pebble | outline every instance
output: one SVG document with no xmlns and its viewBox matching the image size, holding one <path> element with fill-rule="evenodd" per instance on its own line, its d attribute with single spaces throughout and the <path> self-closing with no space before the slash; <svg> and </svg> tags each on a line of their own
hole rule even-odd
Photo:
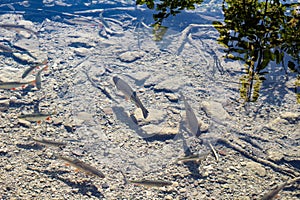
<svg viewBox="0 0 300 200">
<path fill-rule="evenodd" d="M 4 169 L 8 171 L 11 171 L 13 168 L 13 166 L 9 164 L 8 164 L 4 166 Z"/>
<path fill-rule="evenodd" d="M 29 127 L 31 126 L 31 122 L 28 121 L 23 119 L 18 119 L 18 123 L 23 126 L 28 128 Z"/>
<path fill-rule="evenodd" d="M 280 115 L 281 118 L 286 120 L 291 123 L 295 123 L 298 122 L 299 118 L 300 120 L 300 113 L 286 112 L 282 113 Z"/>
<path fill-rule="evenodd" d="M 164 197 L 164 200 L 173 200 L 173 197 L 170 195 L 168 195 Z"/>
<path fill-rule="evenodd" d="M 109 187 L 110 186 L 106 183 L 103 183 L 102 186 L 103 189 L 108 189 Z"/>
<path fill-rule="evenodd" d="M 81 47 L 77 48 L 74 48 L 74 51 L 75 55 L 82 57 L 84 57 L 88 55 L 89 54 L 89 50 L 85 48 Z"/>
<path fill-rule="evenodd" d="M 184 193 L 188 190 L 185 188 L 180 188 L 179 191 L 180 193 Z"/>
<path fill-rule="evenodd" d="M 228 113 L 223 107 L 221 103 L 214 101 L 203 101 L 201 105 L 202 109 L 203 108 L 207 115 L 214 119 L 219 120 L 222 122 L 227 121 L 225 120 L 231 119 L 231 117 Z"/>
<path fill-rule="evenodd" d="M 8 110 L 10 101 L 9 99 L 2 99 L 4 100 L 0 100 L 0 111 L 2 111 L 3 112 Z"/>
<path fill-rule="evenodd" d="M 266 171 L 264 167 L 260 164 L 255 162 L 249 161 L 251 162 L 247 162 L 246 167 L 247 169 L 252 170 L 256 174 L 262 177 L 266 176 Z"/>
<path fill-rule="evenodd" d="M 136 108 L 134 112 L 134 115 L 138 121 L 143 121 L 151 122 L 153 124 L 159 123 L 163 121 L 166 117 L 167 114 L 165 110 L 158 109 L 154 109 L 150 108 L 148 109 L 149 113 L 148 117 L 145 120 L 142 114 L 142 112 L 140 108 Z"/>
<path fill-rule="evenodd" d="M 128 63 L 136 61 L 136 60 L 141 58 L 143 57 L 145 53 L 141 51 L 128 51 L 119 55 L 119 59 L 123 62 L 127 62 Z"/>
<path fill-rule="evenodd" d="M 1 98 L 0 103 L 1 108 L 3 106 L 4 107 L 8 107 L 9 105 L 10 99 L 2 99 Z"/>
<path fill-rule="evenodd" d="M 4 148 L 3 148 L 1 149 L 0 150 L 0 156 L 6 155 L 8 153 L 8 149 Z"/>
<path fill-rule="evenodd" d="M 270 149 L 270 150 L 267 151 L 267 158 L 275 162 L 281 161 L 282 160 L 284 156 L 283 153 L 280 152 L 275 150 Z"/>
<path fill-rule="evenodd" d="M 12 54 L 23 62 L 28 63 L 33 63 L 35 60 L 27 54 L 15 53 Z"/>
<path fill-rule="evenodd" d="M 160 82 L 154 86 L 154 91 L 159 92 L 163 92 L 161 91 L 168 92 L 175 92 L 179 90 L 182 86 L 182 84 L 179 84 L 183 82 L 180 79 L 180 77 L 171 77 L 165 80 Z"/>
<path fill-rule="evenodd" d="M 178 96 L 173 93 L 166 93 L 165 95 L 168 99 L 170 102 L 178 102 L 179 99 Z"/>
</svg>

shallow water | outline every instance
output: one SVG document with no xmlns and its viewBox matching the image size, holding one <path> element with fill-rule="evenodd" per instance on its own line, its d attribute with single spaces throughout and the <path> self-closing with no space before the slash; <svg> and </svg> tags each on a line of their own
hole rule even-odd
<svg viewBox="0 0 300 200">
<path fill-rule="evenodd" d="M 3 199 L 14 197 L 23 198 L 29 197 L 54 198 L 62 195 L 68 199 L 81 199 L 98 198 L 117 199 L 123 197 L 129 199 L 135 198 L 146 199 L 150 196 L 154 199 L 172 198 L 187 199 L 217 199 L 258 198 L 261 194 L 292 176 L 238 153 L 232 148 L 218 142 L 218 138 L 225 138 L 241 147 L 252 155 L 292 169 L 299 175 L 299 150 L 300 110 L 292 84 L 296 77 L 293 73 L 287 81 L 283 69 L 268 75 L 257 101 L 244 103 L 240 95 L 240 78 L 244 73 L 244 63 L 224 58 L 224 48 L 217 43 L 219 33 L 212 25 L 213 21 L 223 21 L 220 1 L 206 1 L 194 11 L 184 11 L 176 16 L 165 19 L 163 25 L 168 28 L 162 40 L 158 41 L 160 36 L 153 34 L 152 19 L 153 12 L 144 6 L 136 6 L 130 1 L 108 1 L 93 3 L 78 1 L 47 1 L 46 6 L 41 9 L 39 3 L 31 7 L 27 7 L 9 2 L 16 9 L 12 11 L 10 6 L 1 6 L 1 23 L 19 22 L 38 32 L 37 38 L 24 31 L 0 30 L 5 44 L 17 44 L 28 51 L 21 51 L 21 55 L 7 53 L 1 54 L 1 81 L 19 80 L 24 70 L 34 61 L 48 59 L 49 70 L 43 73 L 42 90 L 37 90 L 33 87 L 13 91 L 1 90 L 1 99 L 9 102 L 2 112 L 1 119 L 1 139 L 3 148 L 0 152 L 3 165 L 0 184 L 5 185 L 0 194 Z M 63 166 L 61 161 L 55 159 L 54 153 L 80 158 L 101 170 L 107 177 L 104 181 L 94 178 L 90 179 Z M 132 101 L 126 101 L 123 93 L 117 90 L 112 80 L 113 76 L 119 76 L 134 89 L 144 105 L 149 111 L 149 117 L 144 119 L 140 110 Z M 160 190 L 139 188 L 124 185 L 121 171 L 130 179 L 156 179 L 177 182 L 174 187 Z M 197 138 L 190 134 L 185 122 L 185 109 L 180 93 L 186 97 L 201 125 L 202 136 Z M 209 142 L 213 145 L 220 157 L 218 163 L 212 154 L 200 164 L 193 163 L 177 164 L 177 159 L 189 154 L 210 151 Z M 19 122 L 17 118 L 20 113 L 31 113 L 36 109 L 44 113 L 53 113 L 52 121 L 25 125 Z M 43 138 L 69 142 L 69 146 L 61 151 L 48 146 L 42 150 L 33 146 L 30 137 Z M 299 195 L 299 186 L 295 185 L 283 192 L 283 199 L 296 199 Z M 77 181 L 85 178 L 89 179 L 85 185 Z M 35 75 L 30 75 L 26 80 L 33 79 Z M 22 194 L 11 192 L 20 190 Z M 28 166 L 35 168 L 30 170 Z"/>
</svg>

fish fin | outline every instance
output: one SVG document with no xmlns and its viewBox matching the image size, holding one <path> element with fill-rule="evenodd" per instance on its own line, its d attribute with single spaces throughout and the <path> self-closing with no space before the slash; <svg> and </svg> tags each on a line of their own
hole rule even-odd
<svg viewBox="0 0 300 200">
<path fill-rule="evenodd" d="M 46 120 L 50 120 L 51 119 L 49 115 L 46 119 Z"/>
<path fill-rule="evenodd" d="M 77 168 L 73 170 L 76 172 L 78 172 L 81 171 Z"/>
<path fill-rule="evenodd" d="M 16 88 L 11 88 L 11 90 L 16 90 Z"/>
<path fill-rule="evenodd" d="M 41 120 L 40 120 L 36 122 L 39 124 L 41 124 Z"/>
<path fill-rule="evenodd" d="M 70 166 L 70 164 L 69 163 L 65 163 L 65 166 Z"/>
</svg>

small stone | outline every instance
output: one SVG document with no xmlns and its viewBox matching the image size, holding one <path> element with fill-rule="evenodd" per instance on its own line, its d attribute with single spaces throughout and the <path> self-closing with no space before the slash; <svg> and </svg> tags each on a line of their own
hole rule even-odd
<svg viewBox="0 0 300 200">
<path fill-rule="evenodd" d="M 133 62 L 137 60 L 138 59 L 142 58 L 144 56 L 144 52 L 138 51 L 130 51 L 123 53 L 119 55 L 119 59 L 123 62 Z"/>
<path fill-rule="evenodd" d="M 180 188 L 179 191 L 180 193 L 184 193 L 188 190 L 185 188 Z"/>
<path fill-rule="evenodd" d="M 9 151 L 5 148 L 1 149 L 0 150 L 0 156 L 3 156 L 7 154 L 8 152 Z"/>
<path fill-rule="evenodd" d="M 9 99 L 2 99 L 4 100 L 0 100 L 0 111 L 2 111 L 3 112 L 8 110 L 10 101 Z"/>
<path fill-rule="evenodd" d="M 108 115 L 112 115 L 113 113 L 113 109 L 111 107 L 107 107 L 102 109 L 105 114 Z"/>
<path fill-rule="evenodd" d="M 173 197 L 169 195 L 168 195 L 164 197 L 164 200 L 173 200 Z"/>
<path fill-rule="evenodd" d="M 106 183 L 103 183 L 102 186 L 103 189 L 108 189 L 109 187 L 110 186 Z"/>
<path fill-rule="evenodd" d="M 81 47 L 77 48 L 75 48 L 74 51 L 75 55 L 82 57 L 84 57 L 88 55 L 89 54 L 89 50 L 85 48 Z"/>
<path fill-rule="evenodd" d="M 231 117 L 228 113 L 223 107 L 221 103 L 213 101 L 203 101 L 202 103 L 202 107 L 208 116 L 209 116 L 214 119 L 218 120 L 222 122 L 227 121 L 229 119 L 231 119 Z"/>
<path fill-rule="evenodd" d="M 281 152 L 275 151 L 270 149 L 270 150 L 267 151 L 267 156 L 268 154 L 267 158 L 275 162 L 281 161 L 282 160 L 284 156 Z"/>
<path fill-rule="evenodd" d="M 286 112 L 282 113 L 280 115 L 281 118 L 286 120 L 291 123 L 296 123 L 300 118 L 300 113 Z"/>
<path fill-rule="evenodd" d="M 28 63 L 33 63 L 35 60 L 27 54 L 15 53 L 13 53 L 14 56 L 19 59 L 23 62 Z"/>
<path fill-rule="evenodd" d="M 266 171 L 265 169 L 261 164 L 254 162 L 250 161 L 252 162 L 248 162 L 247 161 L 246 168 L 251 170 L 257 174 L 258 175 L 262 177 L 264 177 L 266 175 Z"/>
<path fill-rule="evenodd" d="M 23 126 L 28 128 L 29 127 L 31 126 L 31 122 L 28 121 L 23 119 L 18 119 L 18 123 Z"/>
<path fill-rule="evenodd" d="M 154 124 L 154 123 L 158 123 L 164 120 L 167 114 L 166 111 L 157 109 L 152 109 L 150 108 L 148 109 L 149 113 L 148 117 L 145 120 L 142 114 L 142 112 L 140 108 L 137 108 L 134 112 L 134 114 L 135 118 L 139 121 L 143 121 L 144 120 L 148 122 L 150 122 Z"/>
<path fill-rule="evenodd" d="M 10 171 L 13 169 L 13 166 L 9 164 L 7 165 L 5 165 L 4 168 L 5 170 Z"/>
<path fill-rule="evenodd" d="M 199 120 L 200 131 L 203 132 L 208 132 L 209 128 L 209 124 L 204 123 L 203 121 Z"/>
<path fill-rule="evenodd" d="M 173 182 L 173 187 L 178 187 L 179 185 L 179 183 L 177 182 Z"/>
<path fill-rule="evenodd" d="M 174 102 L 178 102 L 179 98 L 178 100 L 178 96 L 173 93 L 166 93 L 165 95 L 168 99 L 169 101 Z"/>
<path fill-rule="evenodd" d="M 163 127 L 159 132 L 159 134 L 170 135 L 175 135 L 179 133 L 179 126 L 177 127 Z"/>
<path fill-rule="evenodd" d="M 8 107 L 10 102 L 10 99 L 1 99 L 0 102 L 0 107 L 4 106 L 2 107 Z"/>
<path fill-rule="evenodd" d="M 52 124 L 57 126 L 62 124 L 63 123 L 63 119 L 61 118 L 53 118 L 52 120 Z"/>
<path fill-rule="evenodd" d="M 160 82 L 154 86 L 154 90 L 157 92 L 162 92 L 160 91 L 169 92 L 175 92 L 179 90 L 182 86 L 181 84 L 178 84 L 182 82 L 179 77 L 173 77 L 168 79 L 167 79 L 161 82 Z"/>
</svg>

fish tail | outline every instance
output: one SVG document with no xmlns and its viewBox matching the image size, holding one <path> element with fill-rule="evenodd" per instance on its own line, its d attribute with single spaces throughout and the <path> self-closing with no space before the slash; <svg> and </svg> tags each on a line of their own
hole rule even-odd
<svg viewBox="0 0 300 200">
<path fill-rule="evenodd" d="M 126 185 L 130 183 L 130 182 L 126 177 L 123 171 L 121 169 L 120 172 L 122 174 L 124 182 L 124 185 Z"/>
<path fill-rule="evenodd" d="M 145 107 L 141 107 L 143 113 L 143 117 L 146 119 L 148 116 L 149 112 Z"/>
<path fill-rule="evenodd" d="M 196 133 L 196 137 L 199 137 L 201 135 L 201 131 L 199 125 Z"/>
<path fill-rule="evenodd" d="M 36 85 L 36 80 L 32 80 L 34 81 L 32 81 L 28 83 L 34 86 Z"/>
</svg>

